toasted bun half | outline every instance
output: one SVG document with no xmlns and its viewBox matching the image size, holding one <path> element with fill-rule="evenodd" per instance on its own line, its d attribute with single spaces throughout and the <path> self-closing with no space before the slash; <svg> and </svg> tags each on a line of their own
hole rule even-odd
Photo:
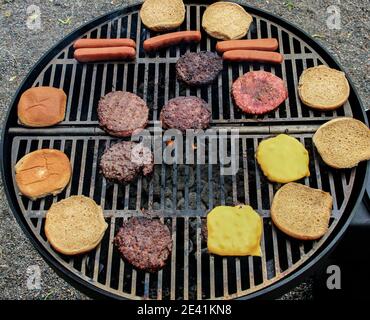
<svg viewBox="0 0 370 320">
<path fill-rule="evenodd" d="M 211 36 L 218 39 L 227 40 L 238 39 L 242 38 L 246 35 L 253 20 L 252 16 L 245 11 L 243 7 L 235 3 L 219 1 L 209 6 L 204 13 L 202 20 L 202 25 L 206 32 Z"/>
<path fill-rule="evenodd" d="M 185 18 L 185 8 L 184 4 L 182 0 L 145 0 L 140 11 L 140 16 L 143 23 L 146 27 L 154 31 L 167 31 L 175 29 L 179 27 L 183 22 Z"/>
<path fill-rule="evenodd" d="M 68 158 L 62 151 L 51 149 L 42 149 L 29 153 L 20 159 L 15 166 L 15 174 L 16 183 L 21 194 L 33 200 L 35 199 L 44 197 L 50 194 L 55 195 L 59 194 L 66 187 L 70 180 L 71 176 L 71 166 Z"/>
<path fill-rule="evenodd" d="M 331 120 L 320 127 L 313 136 L 313 141 L 320 155 L 325 163 L 330 166 L 338 169 L 345 168 L 351 168 L 357 166 L 359 162 L 370 159 L 370 130 L 365 124 L 358 120 L 348 117 L 344 117 Z"/>
<path fill-rule="evenodd" d="M 332 208 L 332 197 L 329 193 L 300 184 L 291 182 L 285 185 L 277 191 L 273 199 L 271 210 L 271 217 L 273 222 L 281 231 L 294 238 L 302 240 L 314 240 L 323 236 L 327 231 Z"/>
<path fill-rule="evenodd" d="M 84 196 L 73 196 L 53 204 L 46 214 L 45 229 L 45 234 L 51 246 L 57 251 L 66 255 L 75 255 L 87 252 L 95 248 L 101 241 L 108 226 L 104 219 L 102 208 L 95 203 L 95 201 Z"/>
<path fill-rule="evenodd" d="M 45 127 L 52 126 L 62 121 L 65 116 L 67 97 L 63 90 L 51 87 L 35 87 L 29 89 L 23 93 L 18 104 L 18 116 L 19 120 L 23 125 L 31 127 Z"/>
<path fill-rule="evenodd" d="M 350 92 L 349 84 L 344 73 L 340 71 L 333 69 L 323 65 L 305 69 L 299 79 L 298 91 L 300 98 L 304 104 L 312 108 L 324 111 L 334 110 L 342 106 L 348 99 Z"/>
</svg>

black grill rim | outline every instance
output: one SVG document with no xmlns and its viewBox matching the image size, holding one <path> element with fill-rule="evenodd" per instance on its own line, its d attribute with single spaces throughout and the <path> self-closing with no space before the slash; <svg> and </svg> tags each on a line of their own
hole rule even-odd
<svg viewBox="0 0 370 320">
<path fill-rule="evenodd" d="M 37 240 L 22 216 L 18 213 L 16 208 L 12 201 L 15 196 L 13 191 L 9 189 L 11 176 L 5 174 L 5 168 L 9 168 L 10 165 L 4 156 L 9 148 L 9 141 L 5 138 L 9 128 L 11 108 L 9 108 L 3 123 L 3 129 L 1 134 L 0 149 L 0 158 L 4 160 L 0 163 L 1 174 L 5 192 L 9 206 L 22 230 L 43 258 L 57 273 L 61 277 L 84 293 L 96 298 L 112 298 L 125 300 L 126 299 L 106 291 L 81 278 L 60 264 Z M 315 270 L 324 259 L 334 248 L 348 227 L 355 214 L 364 194 L 367 181 L 369 177 L 370 163 L 361 163 L 358 167 L 359 173 L 355 174 L 357 178 L 362 173 L 365 178 L 360 190 L 356 196 L 353 191 L 349 199 L 353 203 L 353 208 L 342 226 L 337 225 L 336 229 L 327 240 L 327 244 L 314 253 L 305 263 L 286 277 L 267 287 L 242 297 L 237 298 L 237 300 L 246 300 L 258 298 L 271 298 L 276 297 L 292 287 L 296 284 L 305 276 Z M 354 118 L 358 118 L 369 126 L 364 107 L 362 102 L 349 76 L 334 57 L 319 43 L 308 34 L 300 28 L 292 24 L 285 19 L 261 9 L 256 8 L 245 4 L 238 0 L 232 0 L 241 5 L 251 13 L 259 15 L 279 24 L 283 27 L 292 31 L 313 48 L 332 66 L 346 73 L 352 92 L 358 101 L 359 107 L 351 111 L 355 111 Z M 65 37 L 42 56 L 26 76 L 16 92 L 12 100 L 10 105 L 14 106 L 17 102 L 19 94 L 25 89 L 31 75 L 43 69 L 51 59 L 54 53 L 61 50 L 66 42 L 70 42 L 93 27 L 123 14 L 131 12 L 140 9 L 141 3 L 139 3 L 116 10 L 99 17 L 85 24 Z M 185 0 L 185 4 L 189 3 L 206 5 L 211 3 L 207 0 L 195 0 L 191 1 Z M 355 188 L 359 188 L 354 184 Z"/>
</svg>

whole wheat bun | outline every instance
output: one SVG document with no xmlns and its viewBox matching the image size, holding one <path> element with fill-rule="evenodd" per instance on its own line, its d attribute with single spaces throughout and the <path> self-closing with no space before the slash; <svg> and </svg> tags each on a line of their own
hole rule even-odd
<svg viewBox="0 0 370 320">
<path fill-rule="evenodd" d="M 50 194 L 55 195 L 59 194 L 66 187 L 70 180 L 71 176 L 71 166 L 68 158 L 62 151 L 51 149 L 42 149 L 29 153 L 20 159 L 15 166 L 15 174 L 16 183 L 21 194 L 33 200 L 39 198 L 44 197 Z"/>
<path fill-rule="evenodd" d="M 350 92 L 349 84 L 344 73 L 340 71 L 333 69 L 323 65 L 305 69 L 299 79 L 298 92 L 300 98 L 304 104 L 312 108 L 324 111 L 334 110 L 342 106 L 348 99 Z"/>
<path fill-rule="evenodd" d="M 337 169 L 346 168 L 351 168 L 358 165 L 359 162 L 370 159 L 370 130 L 365 124 L 358 120 L 347 117 L 333 119 L 321 126 L 316 132 L 313 137 L 313 141 L 321 157 L 326 164 Z"/>
<path fill-rule="evenodd" d="M 175 29 L 179 27 L 183 22 L 185 18 L 185 8 L 184 4 L 182 0 L 145 0 L 141 8 L 140 12 L 140 16 L 143 23 L 146 27 L 154 31 L 167 31 Z"/>
<path fill-rule="evenodd" d="M 217 39 L 226 40 L 238 39 L 242 38 L 246 35 L 253 20 L 252 16 L 245 11 L 243 7 L 235 3 L 219 1 L 209 6 L 204 13 L 202 20 L 202 26 L 209 35 Z"/>
<path fill-rule="evenodd" d="M 63 90 L 51 87 L 35 87 L 27 90 L 23 93 L 18 104 L 18 116 L 19 120 L 23 125 L 31 127 L 45 127 L 52 126 L 62 121 L 65 116 L 67 97 Z"/>
<path fill-rule="evenodd" d="M 274 196 L 271 208 L 271 217 L 273 222 L 281 231 L 294 238 L 302 240 L 314 240 L 323 236 L 327 231 L 332 208 L 332 196 L 328 193 L 318 189 L 314 189 L 304 185 L 292 182 L 285 185 L 278 190 Z"/>
<path fill-rule="evenodd" d="M 45 234 L 50 245 L 57 251 L 66 255 L 75 255 L 87 252 L 95 248 L 101 241 L 108 226 L 104 219 L 102 208 L 96 204 L 94 200 L 84 196 L 73 196 L 53 204 L 46 214 L 45 229 Z"/>
</svg>

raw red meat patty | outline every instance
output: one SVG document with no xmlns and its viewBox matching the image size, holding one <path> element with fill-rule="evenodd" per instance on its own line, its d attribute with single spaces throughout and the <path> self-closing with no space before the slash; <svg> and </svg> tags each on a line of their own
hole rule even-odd
<svg viewBox="0 0 370 320">
<path fill-rule="evenodd" d="M 265 114 L 277 108 L 281 103 L 287 99 L 288 93 L 283 80 L 269 72 L 263 71 L 253 71 L 247 73 L 240 77 L 233 83 L 232 90 L 232 95 L 237 106 L 246 113 L 251 114 Z"/>
</svg>

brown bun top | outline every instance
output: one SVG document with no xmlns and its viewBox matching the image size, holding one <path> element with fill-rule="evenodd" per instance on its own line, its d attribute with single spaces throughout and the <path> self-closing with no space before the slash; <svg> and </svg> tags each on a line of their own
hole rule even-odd
<svg viewBox="0 0 370 320">
<path fill-rule="evenodd" d="M 69 183 L 71 175 L 71 167 L 69 159 L 63 152 L 52 149 L 43 149 L 32 152 L 26 155 L 18 161 L 15 167 L 16 176 L 15 176 L 17 185 L 21 194 L 32 199 L 40 198 L 50 194 L 56 195 L 60 193 L 66 186 Z"/>
<path fill-rule="evenodd" d="M 43 127 L 52 126 L 62 121 L 63 121 L 65 114 L 67 97 L 63 90 L 51 87 L 35 87 L 29 89 L 23 93 L 18 104 L 18 117 L 20 122 L 24 125 L 32 127 Z"/>
</svg>

